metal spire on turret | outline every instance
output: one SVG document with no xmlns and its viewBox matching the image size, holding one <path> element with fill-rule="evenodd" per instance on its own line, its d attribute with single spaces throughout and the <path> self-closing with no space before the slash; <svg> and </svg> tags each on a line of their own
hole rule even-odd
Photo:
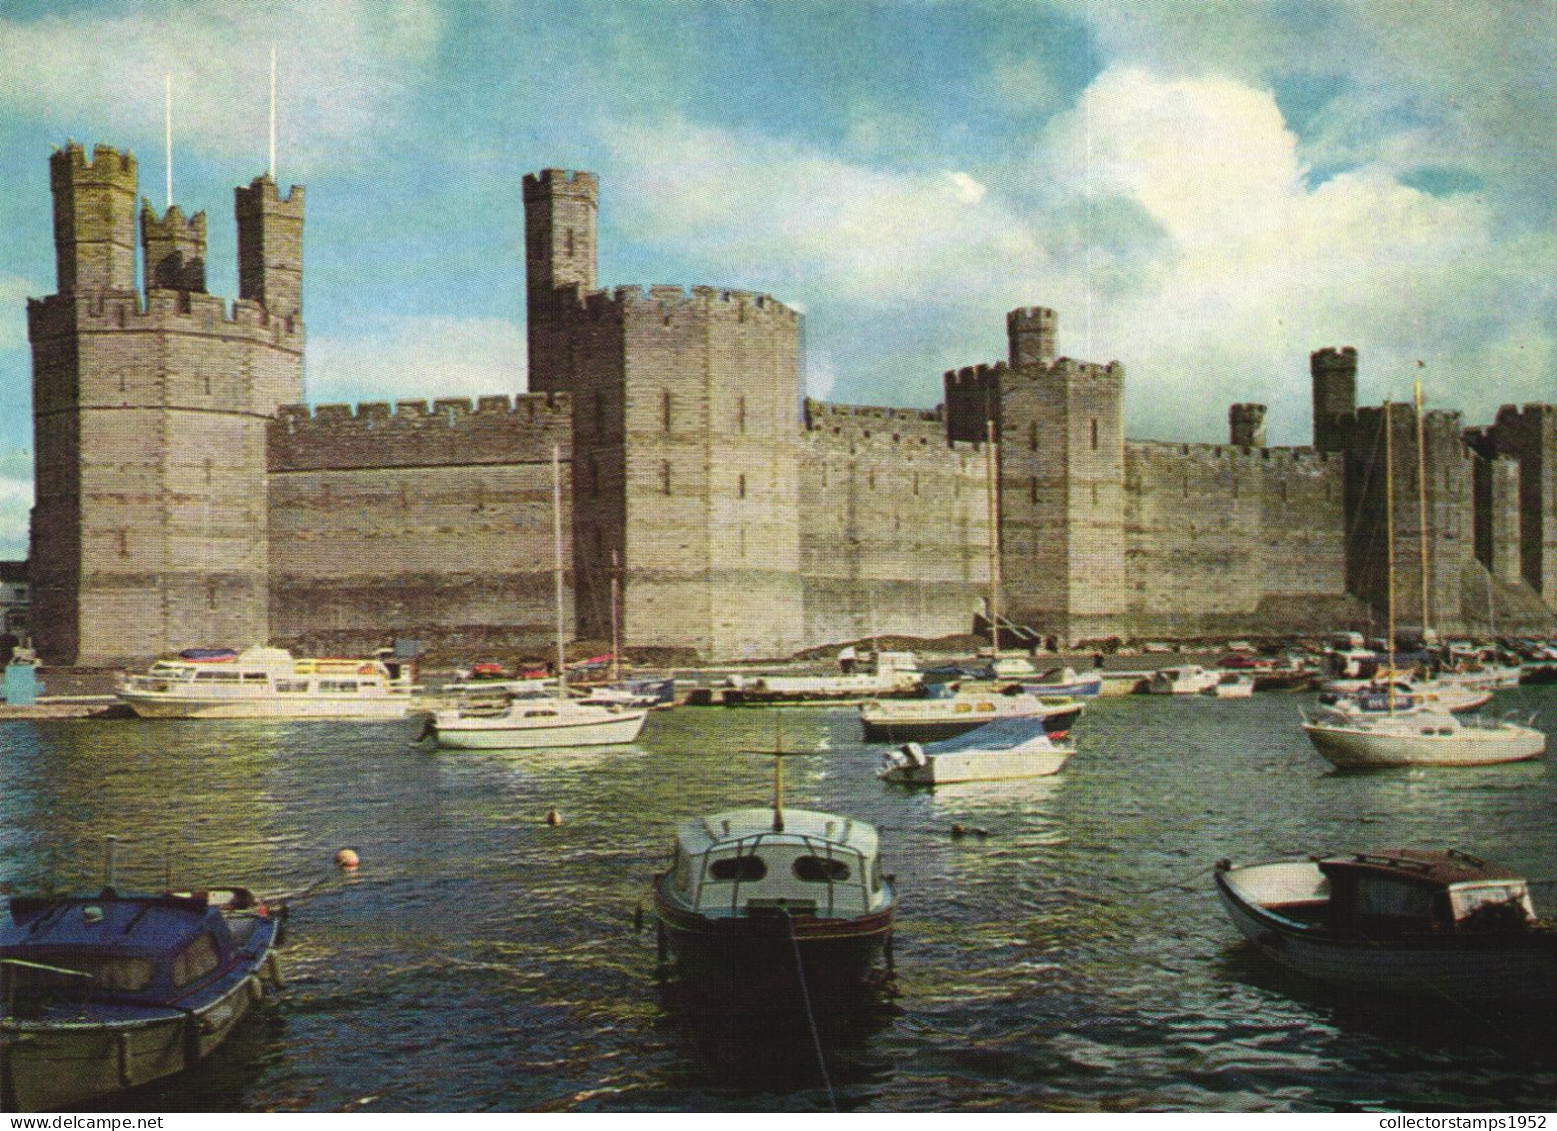
<svg viewBox="0 0 1557 1131">
<path fill-rule="evenodd" d="M 171 210 L 173 203 L 172 174 L 171 73 L 165 73 L 165 210 Z"/>
<path fill-rule="evenodd" d="M 272 43 L 270 54 L 270 89 L 269 112 L 269 158 L 267 174 L 271 179 L 275 180 L 277 137 L 277 49 Z"/>
</svg>

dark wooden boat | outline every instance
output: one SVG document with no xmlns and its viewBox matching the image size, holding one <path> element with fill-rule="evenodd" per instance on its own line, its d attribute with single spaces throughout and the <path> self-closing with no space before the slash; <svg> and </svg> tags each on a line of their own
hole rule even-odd
<svg viewBox="0 0 1557 1131">
<path fill-rule="evenodd" d="M 821 1006 L 831 992 L 867 985 L 888 951 L 896 903 L 892 878 L 883 874 L 876 829 L 865 822 L 829 813 L 776 807 L 736 809 L 679 824 L 669 869 L 654 878 L 651 893 L 662 960 L 673 959 L 684 982 L 696 988 L 793 1005 Z"/>
<path fill-rule="evenodd" d="M 1557 1001 L 1557 929 L 1537 918 L 1523 877 L 1460 851 L 1390 850 L 1240 866 L 1219 862 L 1215 878 L 1220 897 L 1238 930 L 1262 953 L 1283 966 L 1318 981 L 1375 992 L 1446 999 L 1466 1008 L 1485 1003 Z"/>
<path fill-rule="evenodd" d="M 212 892 L 124 895 L 107 888 L 95 895 L 13 897 L 0 927 L 0 1111 L 45 1110 L 74 1105 L 187 1070 L 222 1044 L 267 988 L 281 985 L 274 952 L 282 916 L 243 888 Z"/>
</svg>

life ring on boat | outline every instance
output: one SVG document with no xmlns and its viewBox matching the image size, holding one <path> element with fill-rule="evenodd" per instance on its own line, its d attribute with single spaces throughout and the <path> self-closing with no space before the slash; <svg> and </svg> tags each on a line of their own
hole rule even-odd
<svg viewBox="0 0 1557 1131">
<path fill-rule="evenodd" d="M 357 674 L 362 675 L 371 675 L 374 671 L 374 666 L 370 663 L 363 663 L 357 670 Z"/>
</svg>

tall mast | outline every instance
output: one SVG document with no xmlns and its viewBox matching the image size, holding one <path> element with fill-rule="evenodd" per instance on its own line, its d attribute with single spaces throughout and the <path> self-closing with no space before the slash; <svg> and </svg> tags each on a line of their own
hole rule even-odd
<svg viewBox="0 0 1557 1131">
<path fill-rule="evenodd" d="M 621 676 L 620 663 L 620 633 L 619 616 L 620 594 L 620 552 L 612 550 L 611 591 L 610 598 L 611 602 L 612 658 L 612 681 L 619 681 Z"/>
<path fill-rule="evenodd" d="M 566 699 L 566 672 L 564 634 L 562 528 L 561 512 L 560 451 L 559 446 L 554 444 L 552 460 L 554 539 L 554 595 L 556 618 L 557 682 L 557 696 L 559 700 Z"/>
<path fill-rule="evenodd" d="M 1429 582 L 1429 541 L 1428 537 L 1425 468 L 1425 440 L 1421 383 L 1419 379 L 1415 382 L 1414 393 L 1416 416 L 1417 465 L 1419 536 L 1419 553 L 1421 569 L 1421 610 L 1424 647 L 1431 620 L 1429 604 L 1430 587 Z"/>
<path fill-rule="evenodd" d="M 1000 535 L 999 531 L 997 465 L 995 449 L 995 425 L 992 417 L 986 411 L 986 467 L 990 562 L 989 566 L 990 582 L 989 605 L 992 651 L 993 658 L 998 662 L 1000 649 L 998 623 L 999 618 L 1000 566 Z"/>
<path fill-rule="evenodd" d="M 1387 702 L 1389 711 L 1393 714 L 1394 706 L 1395 633 L 1395 605 L 1394 572 L 1395 568 L 1393 454 L 1390 400 L 1386 399 L 1383 408 L 1383 420 L 1385 436 L 1386 471 L 1386 533 L 1387 555 L 1387 621 L 1389 668 L 1387 683 Z"/>
</svg>

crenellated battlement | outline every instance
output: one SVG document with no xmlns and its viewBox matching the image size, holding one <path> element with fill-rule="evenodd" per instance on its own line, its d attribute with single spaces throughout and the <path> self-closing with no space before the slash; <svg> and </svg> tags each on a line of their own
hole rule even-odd
<svg viewBox="0 0 1557 1131">
<path fill-rule="evenodd" d="M 264 212 L 301 221 L 304 213 L 305 187 L 293 184 L 285 197 L 280 196 L 277 184 L 267 173 L 253 179 L 247 187 L 240 186 L 235 189 L 235 206 L 240 222 L 247 216 L 257 217 Z"/>
<path fill-rule="evenodd" d="M 507 464 L 548 460 L 554 446 L 560 447 L 565 460 L 571 450 L 571 398 L 564 394 L 526 394 L 515 397 L 440 398 L 433 401 L 369 402 L 355 404 L 288 405 L 279 410 L 268 431 L 270 470 L 279 473 L 327 469 L 354 469 Z"/>
<path fill-rule="evenodd" d="M 944 450 L 946 446 L 944 408 L 929 410 L 838 404 L 806 398 L 803 407 L 803 428 L 811 442 L 836 443 L 853 450 L 863 443 L 896 450 L 908 458 L 914 450 L 929 447 Z"/>
<path fill-rule="evenodd" d="M 142 196 L 141 215 L 143 239 L 148 238 L 148 228 L 153 234 L 170 238 L 199 238 L 203 244 L 207 231 L 206 213 L 202 210 L 186 218 L 181 208 L 175 202 L 160 219 L 148 199 Z"/>
<path fill-rule="evenodd" d="M 522 190 L 525 199 L 529 200 L 544 196 L 568 195 L 598 199 L 599 186 L 597 176 L 590 172 L 550 168 L 524 176 Z"/>
<path fill-rule="evenodd" d="M 689 288 L 676 285 L 626 285 L 585 293 L 579 287 L 572 288 L 574 299 L 594 318 L 641 319 L 648 315 L 664 321 L 687 317 L 726 321 L 762 321 L 789 326 L 799 325 L 800 313 L 766 293 L 698 285 Z"/>
<path fill-rule="evenodd" d="M 1177 463 L 1187 467 L 1212 468 L 1218 466 L 1236 465 L 1242 467 L 1289 467 L 1299 469 L 1323 468 L 1332 465 L 1339 468 L 1343 461 L 1333 453 L 1322 452 L 1310 447 L 1245 447 L 1231 444 L 1183 443 L 1168 441 L 1151 441 L 1125 440 L 1126 457 L 1164 465 Z"/>
<path fill-rule="evenodd" d="M 70 333 L 112 330 L 167 331 L 233 337 L 301 352 L 305 331 L 300 319 L 275 318 L 260 304 L 246 300 L 228 300 L 201 292 L 154 289 L 144 294 L 55 295 L 28 299 L 29 337 L 36 342 Z"/>
<path fill-rule="evenodd" d="M 87 160 L 82 146 L 71 138 L 63 149 L 56 147 L 50 156 L 51 182 L 56 188 L 75 182 L 113 183 L 134 191 L 137 183 L 137 162 L 131 150 L 122 151 L 105 144 L 94 145 L 91 161 Z"/>
</svg>

